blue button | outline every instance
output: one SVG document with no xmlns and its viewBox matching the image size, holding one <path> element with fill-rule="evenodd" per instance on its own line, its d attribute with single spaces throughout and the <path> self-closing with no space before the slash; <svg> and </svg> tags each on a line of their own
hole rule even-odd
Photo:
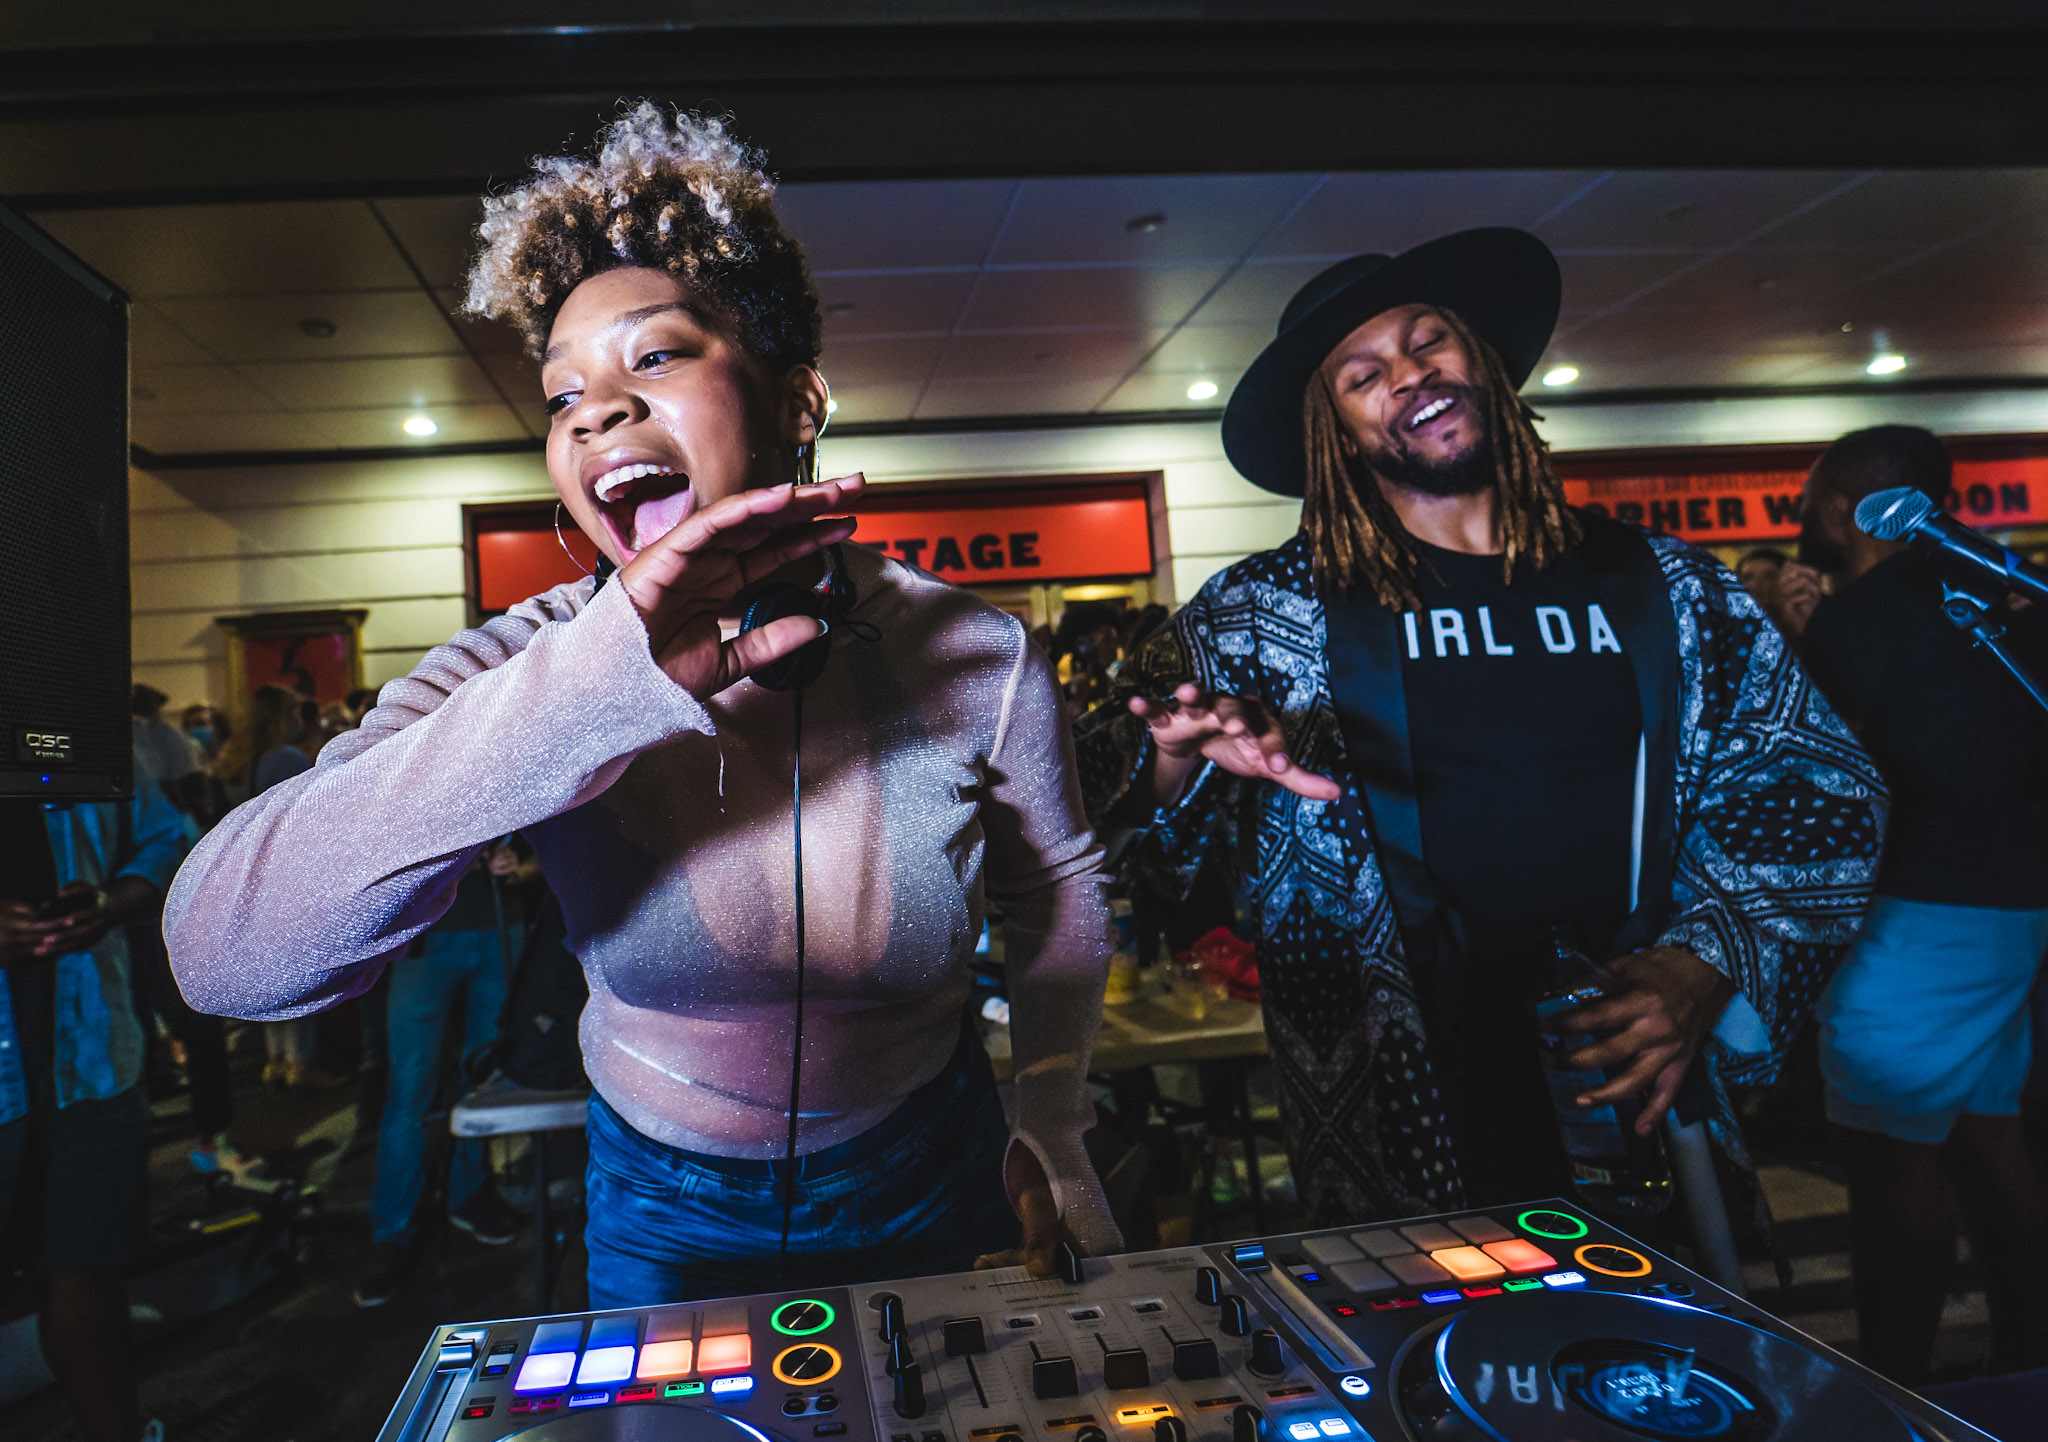
<svg viewBox="0 0 2048 1442">
<path fill-rule="evenodd" d="M 606 1391 L 573 1394 L 569 1400 L 568 1405 L 571 1409 L 605 1405 L 611 1400 L 611 1394 Z"/>
<path fill-rule="evenodd" d="M 754 1379 L 748 1375 L 736 1375 L 713 1379 L 710 1384 L 710 1393 L 715 1396 L 737 1396 L 749 1393 L 754 1389 Z"/>
<path fill-rule="evenodd" d="M 1297 1274 L 1298 1280 L 1304 1284 L 1309 1285 L 1319 1284 L 1323 1280 L 1320 1273 L 1313 1271 L 1302 1271 Z"/>
<path fill-rule="evenodd" d="M 1453 1289 L 1427 1292 L 1422 1294 L 1421 1301 L 1431 1305 L 1438 1305 L 1456 1302 L 1460 1300 L 1462 1295 L 1458 1290 Z"/>
<path fill-rule="evenodd" d="M 1240 1244 L 1233 1248 L 1232 1261 L 1241 1267 L 1252 1268 L 1262 1268 L 1267 1265 L 1266 1252 L 1264 1244 Z"/>
<path fill-rule="evenodd" d="M 1356 1374 L 1343 1376 L 1340 1381 L 1340 1389 L 1351 1397 L 1364 1397 L 1370 1394 L 1371 1384 L 1367 1378 Z"/>
</svg>

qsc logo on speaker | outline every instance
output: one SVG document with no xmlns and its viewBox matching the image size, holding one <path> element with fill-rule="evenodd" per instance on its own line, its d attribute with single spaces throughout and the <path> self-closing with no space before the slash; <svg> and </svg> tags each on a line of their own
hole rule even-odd
<svg viewBox="0 0 2048 1442">
<path fill-rule="evenodd" d="M 16 727 L 16 753 L 18 762 L 48 765 L 64 765 L 74 760 L 74 746 L 72 734 L 58 727 Z"/>
</svg>

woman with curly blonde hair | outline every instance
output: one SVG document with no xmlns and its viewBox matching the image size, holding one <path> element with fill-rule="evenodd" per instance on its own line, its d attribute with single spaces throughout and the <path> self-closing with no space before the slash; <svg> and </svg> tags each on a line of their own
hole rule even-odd
<svg viewBox="0 0 2048 1442">
<path fill-rule="evenodd" d="M 817 301 L 800 248 L 775 216 L 764 160 L 715 120 L 640 104 L 605 129 L 594 156 L 543 158 L 523 185 L 487 200 L 467 308 L 516 325 L 543 366 L 549 475 L 565 510 L 603 554 L 599 575 L 543 593 L 432 652 L 316 765 L 230 815 L 194 853 L 170 894 L 165 927 L 181 983 L 196 1006 L 246 1017 L 296 1017 L 367 989 L 386 955 L 434 923 L 478 850 L 516 830 L 533 841 L 591 985 L 580 1037 L 592 1085 L 587 1231 L 592 1308 L 758 1291 L 794 1274 L 807 1285 L 964 1267 L 982 1250 L 1044 1270 L 1062 1238 L 1096 1251 L 1119 1243 L 1080 1139 L 1091 1118 L 1083 1082 L 1106 970 L 1106 912 L 1053 675 L 1014 619 L 924 574 L 844 541 L 853 523 L 827 520 L 862 493 L 861 478 L 815 484 L 815 442 L 827 409 Z M 1004 909 L 1018 1081 L 1014 1128 L 1005 1122 L 981 1048 L 962 1018 L 987 898 Z M 736 621 L 770 575 L 806 605 L 752 630 Z M 823 664 L 795 703 L 762 667 Z M 400 1266 L 402 1238 L 376 1264 Z"/>
</svg>

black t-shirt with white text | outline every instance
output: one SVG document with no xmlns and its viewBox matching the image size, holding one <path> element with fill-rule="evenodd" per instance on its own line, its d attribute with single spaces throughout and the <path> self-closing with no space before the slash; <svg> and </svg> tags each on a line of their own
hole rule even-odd
<svg viewBox="0 0 2048 1442">
<path fill-rule="evenodd" d="M 1561 1153 L 1538 1067 L 1533 1002 L 1551 986 L 1550 938 L 1558 927 L 1605 961 L 1609 941 L 1629 910 L 1636 774 L 1642 722 L 1633 668 L 1580 552 L 1568 553 L 1538 573 L 1523 562 L 1509 585 L 1499 556 L 1468 555 L 1417 543 L 1419 609 L 1399 618 L 1404 683 L 1424 860 L 1440 898 L 1461 920 L 1465 941 L 1462 960 L 1415 979 L 1430 1017 L 1433 1050 L 1443 1066 L 1470 1199 L 1477 1205 L 1561 1175 Z"/>
</svg>

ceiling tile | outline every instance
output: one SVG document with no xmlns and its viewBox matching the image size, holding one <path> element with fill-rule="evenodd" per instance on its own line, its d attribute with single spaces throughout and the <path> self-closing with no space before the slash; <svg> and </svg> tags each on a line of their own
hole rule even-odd
<svg viewBox="0 0 2048 1442">
<path fill-rule="evenodd" d="M 1730 315 L 1797 314 L 1818 324 L 1834 310 L 1834 301 L 1884 260 L 1881 255 L 1868 251 L 1853 252 L 1751 247 L 1700 263 L 1677 257 L 1657 258 L 1681 263 L 1667 266 L 1668 279 L 1634 303 L 1664 311 L 1694 310 Z M 1572 273 L 1568 268 L 1567 305 L 1573 305 Z M 1606 257 L 1617 261 L 1653 259 L 1639 255 Z M 1694 268 L 1674 274 L 1688 262 Z"/>
<path fill-rule="evenodd" d="M 1012 331 L 1063 327 L 1126 330 L 1170 327 L 1181 323 L 1225 272 L 1224 266 L 1165 268 L 1121 268 L 1005 271 L 986 274 L 962 317 L 961 330 Z"/>
<path fill-rule="evenodd" d="M 1100 406 L 1101 411 L 1164 411 L 1185 410 L 1196 413 L 1211 412 L 1225 405 L 1235 378 L 1231 376 L 1214 397 L 1199 402 L 1190 400 L 1187 394 L 1188 387 L 1197 380 L 1217 380 L 1215 376 L 1204 373 L 1176 373 L 1147 371 L 1124 382 Z"/>
<path fill-rule="evenodd" d="M 947 347 L 936 374 L 949 380 L 1062 379 L 1118 378 L 1129 372 L 1163 336 L 1163 331 L 1090 331 L 1019 334 L 965 334 L 955 337 Z"/>
<path fill-rule="evenodd" d="M 1541 413 L 1550 397 L 1565 399 L 1576 393 L 1609 393 L 1648 389 L 1753 386 L 1780 384 L 1827 359 L 1827 353 L 1818 343 L 1812 350 L 1767 354 L 1727 354 L 1680 351 L 1647 354 L 1626 359 L 1581 354 L 1570 347 L 1554 347 L 1537 368 L 1522 394 Z M 1580 368 L 1580 379 L 1570 388 L 1553 389 L 1542 386 L 1539 378 L 1553 366 L 1568 363 Z"/>
<path fill-rule="evenodd" d="M 457 289 L 437 286 L 433 292 L 434 299 L 462 339 L 464 347 L 480 355 L 525 356 L 525 346 L 520 332 L 509 323 L 466 316 L 462 311 L 463 293 Z"/>
<path fill-rule="evenodd" d="M 368 356 L 449 354 L 461 350 L 457 337 L 432 301 L 421 290 L 168 299 L 158 303 L 164 314 L 188 335 L 221 358 L 233 362 L 273 360 L 324 360 Z M 323 339 L 307 337 L 298 323 L 309 316 L 329 320 L 337 326 L 336 335 Z"/>
<path fill-rule="evenodd" d="M 1598 176 L 1592 171 L 1462 171 L 1332 175 L 1285 225 L 1261 242 L 1256 254 L 1262 259 L 1293 256 L 1340 257 L 1366 252 L 1396 253 L 1429 239 L 1480 225 L 1529 226 Z"/>
<path fill-rule="evenodd" d="M 883 276 L 825 276 L 817 281 L 825 314 L 825 338 L 827 347 L 853 337 L 883 334 L 943 334 L 951 329 L 977 279 L 974 273 L 933 272 Z"/>
<path fill-rule="evenodd" d="M 1895 258 L 1958 239 L 1987 227 L 2023 227 L 2031 218 L 2035 235 L 2041 234 L 2040 218 L 2048 212 L 2048 169 L 1987 171 L 1903 171 L 1881 174 L 1772 231 L 1769 244 L 1824 249 L 1856 250 L 1879 246 Z"/>
<path fill-rule="evenodd" d="M 1534 229 L 1556 249 L 1646 249 L 1694 251 L 1730 245 L 1853 179 L 1861 172 L 1696 170 L 1619 172 Z"/>
<path fill-rule="evenodd" d="M 942 335 L 910 338 L 872 339 L 855 338 L 827 346 L 822 358 L 822 367 L 836 394 L 841 390 L 907 383 L 919 387 L 930 373 L 947 343 Z"/>
<path fill-rule="evenodd" d="M 216 359 L 172 324 L 148 303 L 136 302 L 130 309 L 130 341 L 132 365 L 137 368 L 208 363 Z"/>
<path fill-rule="evenodd" d="M 475 230 L 483 215 L 480 198 L 474 195 L 442 197 L 383 198 L 372 203 L 398 237 L 404 251 L 433 287 L 459 287 L 464 283 L 471 254 L 476 247 Z"/>
<path fill-rule="evenodd" d="M 1302 286 L 1329 267 L 1326 260 L 1246 263 L 1233 273 L 1187 322 L 1191 325 L 1245 325 L 1263 328 L 1268 336 L 1273 335 L 1286 304 Z"/>
<path fill-rule="evenodd" d="M 781 186 L 775 199 L 778 215 L 803 245 L 813 274 L 840 270 L 916 268 L 935 266 L 979 266 L 1002 221 L 1016 183 L 1009 181 L 910 181 L 902 182 L 832 182 Z"/>
<path fill-rule="evenodd" d="M 1692 261 L 1690 257 L 1658 253 L 1624 252 L 1563 252 L 1557 257 L 1562 275 L 1562 325 L 1604 309 L 1668 280 Z"/>
<path fill-rule="evenodd" d="M 250 367 L 263 387 L 290 409 L 309 410 L 388 406 L 418 406 L 432 403 L 500 401 L 500 397 L 487 374 L 466 355 L 276 363 Z"/>
<path fill-rule="evenodd" d="M 314 421 L 324 432 L 335 437 L 334 444 L 351 447 L 416 446 L 423 448 L 475 442 L 529 439 L 527 429 L 505 404 L 432 405 L 422 408 L 440 427 L 432 437 L 414 438 L 403 431 L 403 422 L 415 412 L 412 407 L 311 411 L 297 413 Z"/>
<path fill-rule="evenodd" d="M 131 440 L 146 449 L 167 454 L 200 452 L 316 450 L 330 449 L 338 444 L 323 422 L 305 414 L 284 413 L 249 415 L 199 413 L 179 414 L 135 414 L 131 421 Z"/>
<path fill-rule="evenodd" d="M 990 260 L 996 264 L 1042 264 L 1064 262 L 1147 264 L 1213 259 L 1235 260 L 1282 218 L 1315 180 L 1312 174 L 1258 176 L 1168 176 L 1026 180 Z M 1128 228 L 1128 222 L 1145 216 L 1164 216 L 1159 228 L 1142 233 Z"/>
<path fill-rule="evenodd" d="M 1869 377 L 1866 368 L 1870 354 L 1867 349 L 1851 355 L 1831 357 L 1790 377 L 1791 383 L 1802 385 L 1857 383 L 1880 389 L 1895 379 L 1909 381 L 1918 379 L 2033 378 L 2048 377 L 2048 344 L 2012 347 L 1971 347 L 1922 353 L 1909 351 L 1909 368 L 1894 378 Z"/>
<path fill-rule="evenodd" d="M 834 387 L 833 398 L 837 405 L 830 425 L 864 425 L 905 421 L 913 414 L 922 386 L 915 383 Z M 822 464 L 828 474 L 833 470 L 831 430 L 829 425 L 821 450 Z"/>
<path fill-rule="evenodd" d="M 1174 332 L 1145 363 L 1147 372 L 1191 372 L 1211 377 L 1220 383 L 1241 373 L 1273 338 L 1273 325 L 1187 325 Z"/>
<path fill-rule="evenodd" d="M 249 203 L 53 212 L 36 217 L 50 232 L 131 294 L 140 298 L 294 291 L 370 290 L 414 284 L 414 277 L 365 202 L 359 201 Z"/>
<path fill-rule="evenodd" d="M 1085 413 L 1092 409 L 1110 389 L 1109 381 L 1061 381 L 1041 379 L 1017 383 L 996 380 L 946 381 L 928 386 L 917 408 L 916 418 L 1011 415 L 1064 415 Z"/>
<path fill-rule="evenodd" d="M 282 407 L 262 386 L 260 378 L 226 365 L 191 365 L 133 369 L 131 377 L 131 408 L 134 415 L 214 413 L 239 414 L 274 412 Z"/>
<path fill-rule="evenodd" d="M 480 358 L 483 368 L 495 382 L 501 395 L 509 401 L 517 412 L 540 423 L 544 431 L 546 418 L 538 364 L 521 354 L 486 354 Z"/>
</svg>

